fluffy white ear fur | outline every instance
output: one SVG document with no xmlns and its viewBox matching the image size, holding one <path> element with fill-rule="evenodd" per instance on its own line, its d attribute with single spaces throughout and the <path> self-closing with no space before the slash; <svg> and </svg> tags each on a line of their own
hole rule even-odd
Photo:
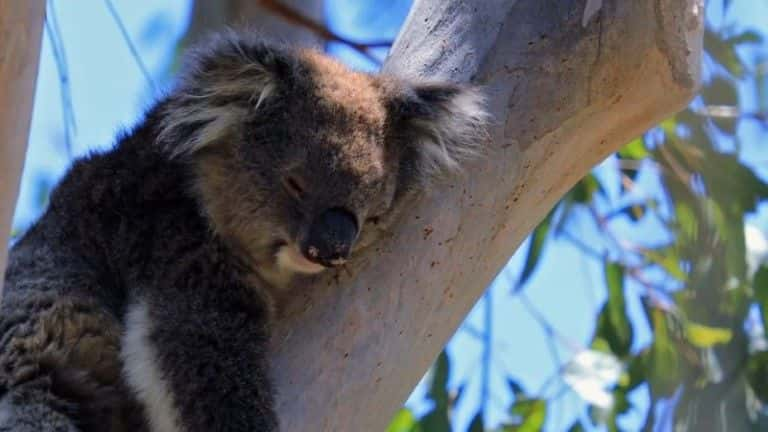
<svg viewBox="0 0 768 432">
<path fill-rule="evenodd" d="M 157 141 L 175 157 L 193 153 L 227 137 L 237 124 L 243 121 L 249 112 L 257 108 L 273 94 L 278 80 L 274 64 L 284 60 L 286 53 L 282 48 L 276 48 L 258 40 L 250 40 L 231 31 L 219 36 L 193 50 L 186 56 L 184 72 L 180 78 L 178 87 L 163 111 L 163 121 Z"/>
<path fill-rule="evenodd" d="M 451 84 L 415 84 L 413 88 L 413 93 L 407 102 L 409 106 L 404 110 L 405 120 L 409 122 L 415 134 L 412 138 L 419 158 L 417 166 L 425 178 L 432 178 L 461 171 L 463 162 L 477 157 L 481 154 L 488 139 L 486 127 L 490 117 L 485 108 L 486 100 L 478 88 Z"/>
</svg>

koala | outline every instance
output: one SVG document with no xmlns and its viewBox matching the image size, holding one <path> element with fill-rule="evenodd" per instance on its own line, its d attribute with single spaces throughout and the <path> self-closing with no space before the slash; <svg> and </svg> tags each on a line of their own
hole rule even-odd
<svg viewBox="0 0 768 432">
<path fill-rule="evenodd" d="M 447 83 L 429 83 L 352 71 L 319 52 L 269 43 L 248 32 L 232 32 L 214 37 L 188 53 L 177 85 L 153 105 L 135 127 L 118 137 L 113 148 L 76 160 L 52 193 L 46 211 L 11 248 L 0 315 L 0 431 L 75 431 L 234 432 L 278 430 L 269 371 L 270 324 L 275 318 L 275 299 L 288 289 L 300 289 L 307 276 L 339 267 L 397 223 L 398 215 L 440 178 L 460 170 L 464 161 L 482 152 L 486 116 L 482 95 L 472 87 Z"/>
</svg>

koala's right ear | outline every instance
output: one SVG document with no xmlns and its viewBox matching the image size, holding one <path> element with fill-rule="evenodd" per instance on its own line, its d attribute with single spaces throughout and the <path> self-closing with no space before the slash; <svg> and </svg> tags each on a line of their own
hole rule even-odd
<svg viewBox="0 0 768 432">
<path fill-rule="evenodd" d="M 216 35 L 204 43 L 199 45 L 186 54 L 178 84 L 163 112 L 163 119 L 158 141 L 174 157 L 192 153 L 224 139 L 244 120 L 248 113 L 257 108 L 272 96 L 281 83 L 289 79 L 295 67 L 295 56 L 287 49 L 266 43 L 246 33 L 241 34 L 231 31 Z"/>
<path fill-rule="evenodd" d="M 482 152 L 483 145 L 487 142 L 487 124 L 490 117 L 485 108 L 485 97 L 478 88 L 472 86 L 447 83 L 414 83 L 401 90 L 394 98 L 394 122 L 399 141 L 406 146 L 407 152 L 413 160 L 408 161 L 420 180 L 428 180 L 459 171 L 463 161 L 474 158 Z"/>
</svg>

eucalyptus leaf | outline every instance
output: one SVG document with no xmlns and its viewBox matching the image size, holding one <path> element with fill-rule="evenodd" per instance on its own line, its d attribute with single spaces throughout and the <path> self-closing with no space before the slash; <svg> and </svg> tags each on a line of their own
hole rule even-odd
<svg viewBox="0 0 768 432">
<path fill-rule="evenodd" d="M 761 312 L 763 325 L 767 335 L 768 333 L 768 266 L 761 266 L 754 275 L 752 285 L 753 283 L 753 292 Z"/>
<path fill-rule="evenodd" d="M 595 339 L 601 339 L 607 342 L 611 352 L 620 357 L 626 356 L 629 352 L 633 338 L 633 330 L 627 316 L 624 294 L 624 271 L 621 265 L 611 262 L 606 262 L 604 266 L 606 284 L 608 289 L 608 298 L 599 314 L 595 335 Z"/>
<path fill-rule="evenodd" d="M 729 329 L 712 327 L 688 321 L 686 324 L 686 336 L 688 341 L 693 345 L 699 348 L 709 348 L 715 345 L 728 343 L 732 338 L 732 333 Z"/>
<path fill-rule="evenodd" d="M 513 291 L 519 291 L 523 287 L 535 270 L 539 262 L 550 231 L 554 210 L 548 214 L 540 224 L 536 227 L 531 236 L 525 263 L 520 277 Z"/>
<path fill-rule="evenodd" d="M 520 432 L 538 432 L 542 430 L 546 418 L 547 406 L 545 401 L 540 399 L 523 399 L 525 400 L 515 401 L 510 410 L 513 417 L 517 420 L 515 426 L 509 426 L 509 431 Z"/>
<path fill-rule="evenodd" d="M 389 426 L 387 427 L 386 432 L 418 432 L 418 423 L 415 417 L 411 411 L 405 408 L 399 410 L 392 420 Z"/>
<path fill-rule="evenodd" d="M 618 153 L 619 156 L 624 159 L 637 160 L 641 160 L 649 156 L 650 154 L 647 149 L 646 149 L 642 138 L 637 138 L 632 141 L 620 149 Z"/>
<path fill-rule="evenodd" d="M 485 428 L 484 427 L 483 415 L 482 411 L 478 411 L 471 422 L 466 432 L 484 432 Z"/>
<path fill-rule="evenodd" d="M 718 63 L 736 78 L 741 78 L 744 76 L 745 68 L 744 64 L 735 49 L 735 44 L 724 39 L 710 29 L 706 29 L 704 35 L 704 44 L 706 48 L 706 52 Z"/>
<path fill-rule="evenodd" d="M 682 376 L 681 371 L 682 366 L 680 356 L 669 334 L 665 313 L 660 309 L 654 308 L 650 311 L 652 320 L 652 326 L 654 337 L 648 358 L 647 366 L 649 371 L 649 382 L 652 394 L 658 397 L 669 397 L 680 385 Z"/>
<path fill-rule="evenodd" d="M 747 361 L 746 374 L 749 385 L 755 393 L 756 397 L 765 404 L 768 403 L 768 351 L 758 351 L 750 355 Z"/>
</svg>

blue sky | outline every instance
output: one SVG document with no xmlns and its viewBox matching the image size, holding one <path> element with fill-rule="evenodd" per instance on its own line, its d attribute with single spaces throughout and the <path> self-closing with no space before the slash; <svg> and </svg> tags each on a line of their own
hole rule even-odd
<svg viewBox="0 0 768 432">
<path fill-rule="evenodd" d="M 76 130 L 72 134 L 72 153 L 77 156 L 90 150 L 111 147 L 116 131 L 133 124 L 153 98 L 151 87 L 141 73 L 103 0 L 80 0 L 76 2 L 54 1 L 55 12 L 67 60 Z M 492 297 L 493 356 L 488 420 L 493 423 L 501 419 L 510 401 L 505 378 L 511 375 L 530 392 L 537 393 L 558 368 L 574 354 L 573 350 L 558 344 L 559 361 L 554 361 L 548 342 L 549 337 L 518 299 L 510 296 L 510 282 L 515 280 L 523 262 L 527 243 L 520 249 L 490 288 Z M 556 241 L 546 249 L 541 270 L 534 274 L 525 291 L 528 299 L 565 339 L 582 347 L 591 339 L 595 313 L 605 299 L 602 266 L 566 242 Z M 65 146 L 60 83 L 50 37 L 44 37 L 30 139 L 15 226 L 24 227 L 39 213 L 38 185 L 56 183 L 70 161 Z M 175 42 L 185 29 L 189 12 L 189 2 L 177 0 L 114 0 L 115 6 L 153 77 L 162 87 Z M 408 0 L 385 1 L 379 9 L 364 8 L 369 2 L 349 0 L 328 0 L 329 23 L 336 30 L 360 40 L 394 38 L 409 6 Z M 457 414 L 458 430 L 462 430 L 479 403 L 482 343 L 469 331 L 460 330 L 451 342 L 449 350 L 453 363 L 452 386 L 468 382 L 465 400 Z M 736 23 L 740 27 L 756 27 L 765 32 L 768 19 L 768 3 L 758 0 L 737 2 L 725 21 L 716 12 L 709 15 L 713 23 Z M 765 141 L 765 132 L 752 123 L 742 122 L 739 131 L 745 156 L 764 176 L 768 171 L 768 156 L 758 142 Z M 583 411 L 583 402 L 573 393 L 566 392 L 553 406 L 548 422 L 548 430 L 561 430 Z M 636 348 L 648 343 L 650 335 L 642 315 L 637 295 L 628 295 L 629 307 L 636 330 Z M 588 242 L 599 242 L 599 234 L 586 217 L 577 215 L 567 229 Z M 332 45 L 329 50 L 355 67 L 371 70 L 372 66 L 344 46 Z M 630 229 L 627 224 L 614 227 L 619 234 L 630 236 L 662 236 L 657 227 L 650 226 Z M 485 310 L 481 301 L 467 319 L 467 326 L 484 331 Z M 636 424 L 644 418 L 643 392 L 641 388 L 633 399 L 640 405 L 626 420 L 627 424 Z M 743 87 L 742 91 L 748 106 L 758 107 L 753 88 Z M 608 178 L 614 174 L 611 159 L 598 168 L 598 175 Z M 420 401 L 423 389 L 417 389 L 408 404 L 419 410 L 425 408 Z M 639 182 L 651 194 L 656 186 L 650 177 Z M 768 218 L 763 213 L 754 219 L 758 226 L 766 229 Z M 563 384 L 556 381 L 544 394 L 554 394 Z M 711 1 L 710 10 L 717 10 L 717 1 Z M 629 283 L 627 290 L 634 291 L 640 289 Z"/>
</svg>

